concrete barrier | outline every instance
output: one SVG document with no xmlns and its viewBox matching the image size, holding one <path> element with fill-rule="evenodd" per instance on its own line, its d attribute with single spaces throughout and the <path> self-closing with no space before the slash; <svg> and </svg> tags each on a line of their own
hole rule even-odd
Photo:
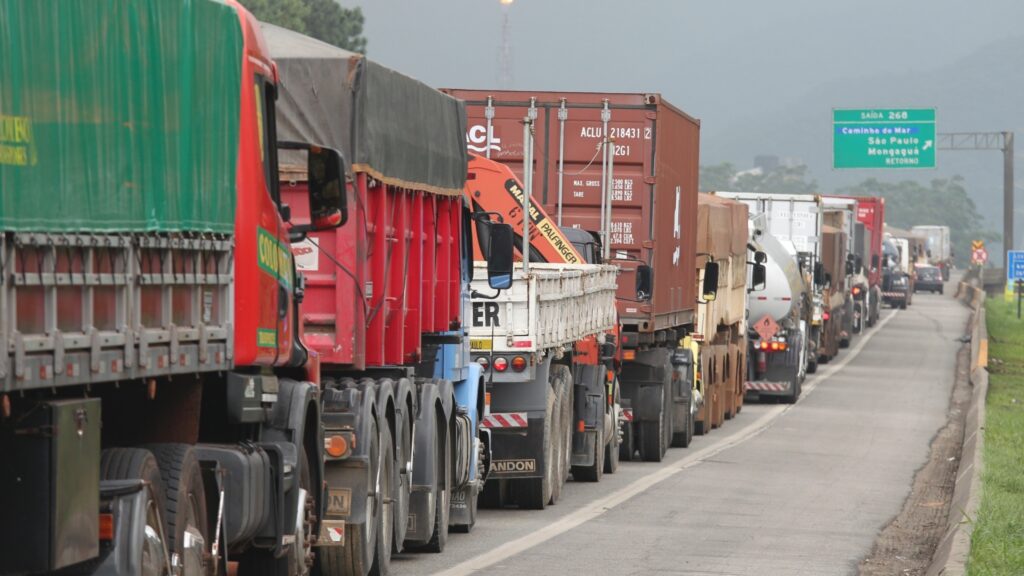
<svg viewBox="0 0 1024 576">
<path fill-rule="evenodd" d="M 988 338 L 984 307 L 985 291 L 962 281 L 957 291 L 957 298 L 974 310 L 970 324 L 971 343 L 970 366 L 970 381 L 973 388 L 971 403 L 966 416 L 963 446 L 945 533 L 933 556 L 931 564 L 926 574 L 930 576 L 960 576 L 965 574 L 971 543 L 971 536 L 980 503 L 985 414 L 985 404 L 988 388 L 988 373 L 986 369 L 988 357 Z"/>
</svg>

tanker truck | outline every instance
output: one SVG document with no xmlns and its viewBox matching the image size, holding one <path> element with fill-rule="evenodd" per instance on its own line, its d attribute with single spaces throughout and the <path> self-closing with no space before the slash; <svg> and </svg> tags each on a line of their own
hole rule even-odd
<svg viewBox="0 0 1024 576">
<path fill-rule="evenodd" d="M 767 220 L 764 214 L 751 216 L 749 223 L 749 247 L 755 265 L 751 270 L 747 302 L 749 319 L 747 365 L 745 392 L 751 398 L 777 398 L 788 403 L 795 403 L 800 396 L 802 383 L 806 377 L 809 349 L 807 343 L 814 303 L 811 289 L 796 257 L 789 252 L 776 237 L 769 233 Z"/>
</svg>

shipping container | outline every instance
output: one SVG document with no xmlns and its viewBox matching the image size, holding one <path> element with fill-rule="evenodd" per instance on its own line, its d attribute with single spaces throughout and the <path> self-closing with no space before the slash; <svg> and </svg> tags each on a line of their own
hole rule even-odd
<svg viewBox="0 0 1024 576">
<path fill-rule="evenodd" d="M 655 331 L 680 328 L 693 324 L 695 311 L 695 269 L 692 259 L 696 251 L 696 204 L 699 170 L 700 123 L 656 94 L 521 92 L 474 90 L 446 90 L 451 94 L 466 101 L 468 120 L 467 145 L 471 151 L 482 153 L 511 167 L 518 177 L 523 178 L 523 118 L 534 116 L 535 159 L 533 169 L 533 194 L 561 226 L 597 231 L 607 228 L 607 253 L 621 268 L 617 301 L 624 332 L 638 332 L 640 342 L 652 342 Z M 653 295 L 637 301 L 636 268 L 642 264 L 653 267 Z M 601 226 L 603 169 L 611 164 L 611 210 L 609 226 Z M 614 157 L 610 163 L 602 162 L 601 144 L 605 136 L 613 140 Z"/>
</svg>

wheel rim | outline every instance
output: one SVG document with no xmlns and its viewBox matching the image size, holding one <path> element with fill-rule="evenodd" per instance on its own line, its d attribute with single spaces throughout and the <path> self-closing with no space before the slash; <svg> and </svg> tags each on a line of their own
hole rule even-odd
<svg viewBox="0 0 1024 576">
<path fill-rule="evenodd" d="M 370 457 L 370 465 L 367 471 L 368 475 L 368 484 L 374 486 L 373 492 L 368 490 L 366 506 L 367 512 L 366 523 L 364 533 L 364 539 L 365 545 L 364 554 L 373 554 L 376 536 L 376 527 L 379 510 L 379 500 L 380 496 L 379 475 L 380 460 L 379 451 L 379 440 L 376 433 L 372 434 Z M 373 433 L 377 430 L 374 425 Z"/>
<path fill-rule="evenodd" d="M 383 544 L 382 549 L 384 554 L 390 554 L 392 549 L 392 541 L 394 525 L 393 520 L 393 500 L 391 496 L 392 489 L 393 459 L 381 459 L 381 464 L 378 468 L 377 481 L 378 494 L 381 495 L 381 506 L 382 522 L 383 528 L 380 536 L 383 540 Z"/>
</svg>

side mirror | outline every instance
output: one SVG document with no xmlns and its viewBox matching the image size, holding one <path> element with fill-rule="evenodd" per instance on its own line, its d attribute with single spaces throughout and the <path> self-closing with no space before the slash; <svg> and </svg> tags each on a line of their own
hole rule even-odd
<svg viewBox="0 0 1024 576">
<path fill-rule="evenodd" d="M 824 285 L 825 281 L 825 274 L 823 266 L 821 262 L 817 262 L 814 267 L 813 276 L 814 284 L 818 286 Z"/>
<path fill-rule="evenodd" d="M 636 298 L 640 301 L 650 301 L 653 291 L 653 270 L 651 266 L 644 264 L 640 264 L 636 270 Z"/>
<path fill-rule="evenodd" d="M 766 266 L 761 263 L 754 263 L 752 271 L 752 284 L 751 288 L 756 290 L 765 287 L 766 283 Z"/>
<path fill-rule="evenodd" d="M 824 275 L 824 285 L 827 287 L 831 287 L 832 281 L 831 273 L 826 272 Z"/>
<path fill-rule="evenodd" d="M 487 263 L 488 277 L 488 284 L 491 289 L 498 290 L 504 290 L 511 287 L 513 270 L 514 235 L 511 225 L 491 221 L 487 219 L 478 219 L 476 224 L 479 241 Z"/>
<path fill-rule="evenodd" d="M 854 262 L 852 259 L 848 259 L 845 265 L 845 274 L 848 276 L 853 275 L 855 272 Z"/>
<path fill-rule="evenodd" d="M 705 301 L 714 301 L 717 296 L 717 290 L 719 282 L 719 263 L 711 261 L 705 264 L 704 271 L 704 275 L 702 287 L 702 299 Z"/>
<path fill-rule="evenodd" d="M 291 150 L 305 153 L 307 158 L 307 180 L 309 204 L 310 224 L 293 225 L 290 230 L 290 235 L 301 240 L 307 232 L 332 229 L 344 225 L 348 218 L 347 194 L 343 168 L 344 164 L 341 154 L 333 149 L 300 142 L 280 141 L 277 146 L 281 150 Z"/>
<path fill-rule="evenodd" d="M 755 251 L 754 256 L 754 262 L 757 264 L 764 264 L 767 260 L 767 254 L 763 251 Z"/>
</svg>

